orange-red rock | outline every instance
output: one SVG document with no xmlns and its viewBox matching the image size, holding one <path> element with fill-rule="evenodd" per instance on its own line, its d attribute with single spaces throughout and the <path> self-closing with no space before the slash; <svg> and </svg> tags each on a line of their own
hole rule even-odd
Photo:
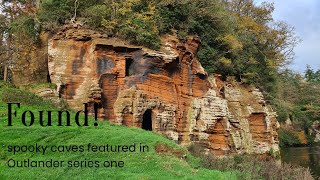
<svg viewBox="0 0 320 180">
<path fill-rule="evenodd" d="M 146 48 L 130 45 L 120 40 L 106 37 L 96 32 L 85 30 L 78 30 L 70 29 L 60 33 L 49 41 L 49 70 L 51 81 L 57 84 L 60 96 L 66 100 L 70 106 L 76 109 L 81 109 L 83 102 L 99 102 L 99 117 L 112 122 L 128 126 L 139 127 L 165 135 L 169 138 L 183 144 L 199 143 L 204 145 L 207 150 L 218 155 L 226 155 L 232 153 L 265 153 L 271 150 L 278 151 L 278 139 L 276 131 L 278 124 L 276 120 L 276 115 L 265 102 L 261 93 L 255 88 L 246 88 L 238 83 L 231 81 L 223 82 L 218 75 L 209 77 L 199 62 L 196 55 L 201 41 L 197 38 L 190 38 L 183 42 L 172 36 L 163 37 L 161 51 L 153 51 Z"/>
</svg>

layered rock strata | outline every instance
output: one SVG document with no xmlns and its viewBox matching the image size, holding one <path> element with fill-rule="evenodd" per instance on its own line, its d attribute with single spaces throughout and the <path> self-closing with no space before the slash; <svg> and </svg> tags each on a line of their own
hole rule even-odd
<svg viewBox="0 0 320 180">
<path fill-rule="evenodd" d="M 65 99 L 72 108 L 82 109 L 82 102 L 99 103 L 99 117 L 117 124 L 141 128 L 154 131 L 167 137 L 181 144 L 188 145 L 193 143 L 202 145 L 207 151 L 219 155 L 224 155 L 236 153 L 265 153 L 269 151 L 279 151 L 278 138 L 276 131 L 279 125 L 276 119 L 276 115 L 264 100 L 261 92 L 257 88 L 247 87 L 231 80 L 226 82 L 222 81 L 219 76 L 209 76 L 202 67 L 197 58 L 196 54 L 201 42 L 197 37 L 182 41 L 170 36 L 162 38 L 162 46 L 160 51 L 153 51 L 142 47 L 130 45 L 117 39 L 109 38 L 94 31 L 67 29 L 50 39 L 48 49 L 48 64 L 51 82 L 57 84 L 60 97 Z"/>
</svg>

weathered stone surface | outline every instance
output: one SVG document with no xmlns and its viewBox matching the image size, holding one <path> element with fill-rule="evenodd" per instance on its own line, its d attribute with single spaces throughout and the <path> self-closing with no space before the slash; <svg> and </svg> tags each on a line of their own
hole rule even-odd
<svg viewBox="0 0 320 180">
<path fill-rule="evenodd" d="M 80 110 L 85 102 L 91 103 L 95 102 L 99 104 L 99 117 L 115 123 L 133 127 L 139 127 L 154 131 L 182 144 L 187 145 L 194 143 L 198 143 L 204 146 L 207 151 L 219 155 L 225 155 L 235 153 L 265 153 L 271 150 L 278 151 L 278 139 L 276 131 L 279 127 L 275 114 L 264 100 L 261 92 L 257 88 L 248 87 L 232 81 L 223 82 L 218 75 L 209 77 L 195 56 L 200 43 L 198 38 L 190 38 L 183 42 L 172 36 L 163 37 L 162 49 L 158 52 L 141 47 L 133 46 L 116 39 L 108 38 L 98 33 L 81 30 L 66 29 L 49 41 L 49 71 L 52 82 L 58 85 L 59 96 L 65 99 L 71 107 Z"/>
<path fill-rule="evenodd" d="M 315 141 L 316 142 L 320 142 L 320 122 L 319 121 L 315 121 L 312 126 L 312 132 L 315 138 L 314 142 Z"/>
</svg>

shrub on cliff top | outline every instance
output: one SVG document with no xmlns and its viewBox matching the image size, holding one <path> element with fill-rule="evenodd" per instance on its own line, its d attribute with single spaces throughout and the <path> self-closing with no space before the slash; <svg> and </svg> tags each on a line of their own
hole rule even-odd
<svg viewBox="0 0 320 180">
<path fill-rule="evenodd" d="M 44 0 L 38 14 L 40 20 L 44 27 L 49 24 L 64 24 L 66 20 L 76 17 L 87 22 L 87 27 L 99 29 L 111 35 L 125 39 L 133 43 L 146 46 L 153 49 L 159 49 L 160 45 L 160 35 L 170 33 L 174 30 L 180 38 L 186 38 L 187 35 L 196 35 L 200 37 L 202 41 L 202 45 L 199 50 L 198 57 L 205 68 L 210 72 L 216 72 L 225 76 L 230 75 L 238 77 L 238 80 L 245 80 L 250 83 L 254 83 L 263 87 L 267 91 L 273 91 L 278 67 L 285 65 L 287 60 L 291 59 L 293 54 L 283 52 L 290 52 L 297 42 L 297 39 L 294 34 L 292 28 L 284 23 L 277 23 L 272 18 L 272 13 L 274 9 L 273 4 L 267 3 L 263 3 L 259 6 L 250 1 L 244 1 L 230 0 L 226 1 L 216 0 L 197 0 L 199 1 L 185 0 L 180 1 L 174 0 L 153 0 L 149 1 L 145 0 L 97 0 L 93 1 L 83 0 L 79 1 L 69 0 Z M 227 59 L 229 63 L 225 63 Z"/>
<path fill-rule="evenodd" d="M 287 63 L 293 56 L 293 48 L 298 41 L 291 27 L 282 22 L 276 22 L 271 18 L 274 7 L 272 3 L 255 4 L 254 1 L 223 0 L 200 0 L 196 1 L 190 0 L 114 0 L 45 0 L 32 3 L 28 1 L 16 1 L 17 8 L 12 9 L 9 3 L 4 5 L 4 11 L 11 14 L 7 18 L 14 36 L 9 36 L 8 41 L 17 40 L 23 34 L 31 37 L 22 39 L 36 40 L 40 30 L 54 31 L 54 27 L 59 27 L 71 20 L 78 19 L 88 28 L 98 29 L 107 33 L 112 36 L 120 37 L 136 44 L 146 46 L 153 49 L 160 49 L 160 36 L 167 33 L 176 32 L 179 37 L 183 39 L 190 35 L 199 36 L 203 42 L 199 50 L 198 56 L 202 64 L 210 73 L 215 72 L 227 76 L 235 76 L 241 80 L 261 86 L 268 92 L 272 91 L 278 68 Z"/>
</svg>

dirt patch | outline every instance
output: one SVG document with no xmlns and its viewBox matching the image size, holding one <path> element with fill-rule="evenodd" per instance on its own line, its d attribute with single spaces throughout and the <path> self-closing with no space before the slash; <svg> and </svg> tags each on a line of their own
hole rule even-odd
<svg viewBox="0 0 320 180">
<path fill-rule="evenodd" d="M 165 144 L 157 144 L 155 148 L 156 152 L 159 154 L 166 154 L 173 155 L 181 159 L 185 157 L 186 156 L 184 152 L 180 150 L 176 150 L 172 148 Z"/>
</svg>

